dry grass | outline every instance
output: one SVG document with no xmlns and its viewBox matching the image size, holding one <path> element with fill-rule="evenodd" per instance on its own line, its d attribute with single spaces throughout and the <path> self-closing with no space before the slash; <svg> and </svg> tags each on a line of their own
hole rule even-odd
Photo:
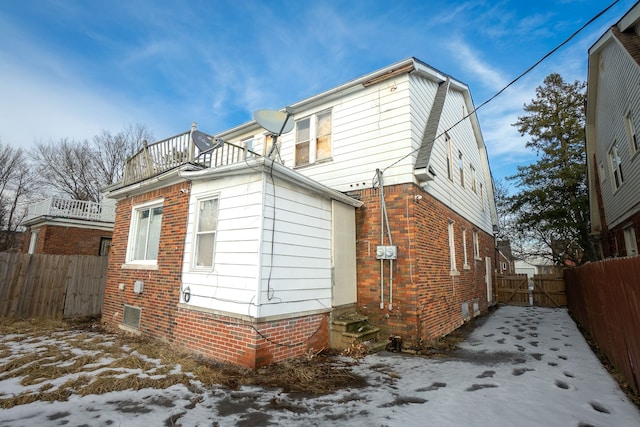
<svg viewBox="0 0 640 427">
<path fill-rule="evenodd" d="M 0 394 L 0 408 L 8 408 L 37 401 L 63 401 L 74 395 L 83 396 L 118 391 L 151 388 L 163 389 L 180 383 L 192 389 L 217 385 L 234 388 L 244 385 L 255 385 L 278 388 L 290 393 L 325 394 L 342 388 L 365 386 L 365 380 L 351 373 L 347 362 L 336 362 L 336 358 L 326 353 L 311 353 L 306 357 L 288 361 L 255 371 L 240 367 L 203 361 L 163 344 L 122 334 L 107 333 L 92 323 L 70 323 L 51 321 L 12 321 L 0 320 L 0 381 L 17 378 L 24 390 L 14 395 Z M 11 346 L 22 346 L 21 354 L 14 354 Z"/>
</svg>

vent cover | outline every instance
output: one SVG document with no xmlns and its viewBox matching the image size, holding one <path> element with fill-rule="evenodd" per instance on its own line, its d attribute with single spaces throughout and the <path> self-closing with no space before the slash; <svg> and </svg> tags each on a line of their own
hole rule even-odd
<svg viewBox="0 0 640 427">
<path fill-rule="evenodd" d="M 134 328 L 139 329 L 140 325 L 141 308 L 125 305 L 124 306 L 124 310 L 123 321 L 122 323 L 127 326 Z"/>
</svg>

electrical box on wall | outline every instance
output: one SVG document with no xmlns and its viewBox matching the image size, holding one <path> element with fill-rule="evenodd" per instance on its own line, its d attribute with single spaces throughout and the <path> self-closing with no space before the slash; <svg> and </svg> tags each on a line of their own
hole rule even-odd
<svg viewBox="0 0 640 427">
<path fill-rule="evenodd" d="M 393 260 L 397 259 L 397 246 L 388 246 L 378 245 L 376 248 L 376 259 L 388 259 Z"/>
<path fill-rule="evenodd" d="M 143 292 L 144 282 L 139 280 L 138 280 L 134 282 L 133 292 L 137 294 L 141 294 Z"/>
</svg>

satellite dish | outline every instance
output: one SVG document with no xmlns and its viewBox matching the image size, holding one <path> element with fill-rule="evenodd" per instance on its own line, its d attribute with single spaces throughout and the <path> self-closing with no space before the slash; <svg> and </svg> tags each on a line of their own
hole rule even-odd
<svg viewBox="0 0 640 427">
<path fill-rule="evenodd" d="M 191 134 L 191 139 L 192 137 L 194 143 L 198 148 L 202 152 L 208 151 L 217 147 L 206 134 L 202 132 L 197 130 L 193 130 Z"/>
<path fill-rule="evenodd" d="M 220 147 L 224 144 L 224 140 L 217 137 L 212 139 L 212 138 L 204 133 L 197 130 L 193 130 L 191 134 L 194 144 L 198 147 L 200 154 L 203 154 L 214 150 Z"/>
<path fill-rule="evenodd" d="M 290 132 L 293 128 L 294 122 L 291 118 L 291 113 L 287 112 L 287 113 L 275 110 L 261 109 L 254 112 L 254 119 L 264 128 L 270 132 L 278 136 Z"/>
</svg>

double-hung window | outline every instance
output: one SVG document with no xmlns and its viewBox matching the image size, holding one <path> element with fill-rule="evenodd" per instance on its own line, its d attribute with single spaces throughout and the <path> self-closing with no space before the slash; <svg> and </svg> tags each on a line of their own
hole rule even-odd
<svg viewBox="0 0 640 427">
<path fill-rule="evenodd" d="M 478 231 L 474 230 L 473 231 L 473 242 L 474 254 L 474 258 L 478 260 L 481 259 L 480 257 L 479 242 Z"/>
<path fill-rule="evenodd" d="M 218 198 L 199 199 L 198 203 L 195 234 L 195 247 L 193 262 L 193 267 L 197 269 L 213 267 L 218 215 Z"/>
<path fill-rule="evenodd" d="M 297 121 L 296 126 L 295 161 L 295 166 L 303 166 L 331 158 L 332 154 L 332 118 L 331 111 L 325 111 Z"/>
<path fill-rule="evenodd" d="M 450 275 L 458 275 L 459 273 L 457 269 L 456 263 L 455 242 L 455 233 L 454 229 L 455 223 L 451 220 L 448 225 L 448 241 L 449 245 L 450 265 Z"/>
<path fill-rule="evenodd" d="M 617 141 L 614 141 L 612 148 L 609 152 L 609 156 L 612 170 L 613 174 L 615 189 L 618 189 L 622 184 L 624 180 L 618 143 Z"/>
<path fill-rule="evenodd" d="M 127 262 L 131 263 L 150 264 L 156 264 L 159 250 L 160 235 L 163 209 L 162 202 L 161 202 L 134 207 L 132 217 L 130 229 L 130 236 L 127 254 Z"/>
<path fill-rule="evenodd" d="M 445 138 L 447 153 L 446 163 L 447 169 L 447 175 L 450 180 L 453 181 L 453 169 L 452 144 L 451 139 L 448 134 L 445 134 Z"/>
<path fill-rule="evenodd" d="M 460 179 L 460 183 L 463 188 L 465 186 L 464 171 L 464 166 L 463 155 L 461 151 L 458 151 L 458 163 Z"/>
<path fill-rule="evenodd" d="M 635 124 L 631 112 L 628 112 L 625 118 L 625 122 L 631 150 L 631 153 L 634 154 L 640 149 L 640 146 L 636 132 Z"/>
</svg>

